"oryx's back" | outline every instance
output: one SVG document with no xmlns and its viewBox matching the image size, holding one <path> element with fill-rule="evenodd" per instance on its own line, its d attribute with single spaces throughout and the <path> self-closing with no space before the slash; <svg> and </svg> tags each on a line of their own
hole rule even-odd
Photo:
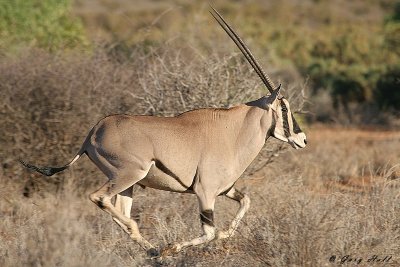
<svg viewBox="0 0 400 267">
<path fill-rule="evenodd" d="M 243 124 L 250 110 L 248 106 L 242 105 L 229 109 L 202 109 L 184 113 L 175 117 L 138 116 L 120 115 L 109 116 L 101 120 L 92 130 L 87 139 L 86 150 L 89 156 L 94 162 L 107 176 L 112 177 L 129 175 L 130 170 L 139 168 L 150 173 L 142 182 L 145 186 L 159 185 L 163 181 L 169 184 L 161 189 L 176 191 L 186 190 L 193 182 L 197 171 L 203 168 L 213 169 L 219 167 L 225 172 L 220 175 L 228 175 L 241 170 L 237 168 L 237 145 L 242 134 L 241 129 L 252 126 Z M 173 184 L 173 180 L 178 181 L 179 184 Z"/>
<path fill-rule="evenodd" d="M 178 150 L 182 153 L 191 151 L 192 154 L 201 153 L 202 148 L 213 149 L 215 143 L 229 145 L 234 145 L 239 132 L 233 130 L 243 127 L 242 123 L 249 108 L 239 106 L 234 108 L 225 110 L 221 109 L 201 109 L 187 112 L 175 117 L 138 116 L 122 115 L 115 115 L 109 116 L 101 120 L 93 129 L 90 134 L 90 144 L 96 148 L 107 150 L 111 153 L 115 149 L 127 151 L 135 151 L 135 155 L 143 148 L 143 157 L 152 156 L 166 152 L 170 155 Z"/>
</svg>

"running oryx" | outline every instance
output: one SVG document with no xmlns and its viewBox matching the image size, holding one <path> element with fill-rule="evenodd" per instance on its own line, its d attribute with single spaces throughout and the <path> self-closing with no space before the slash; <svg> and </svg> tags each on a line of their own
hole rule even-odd
<svg viewBox="0 0 400 267">
<path fill-rule="evenodd" d="M 276 88 L 241 39 L 214 8 L 210 12 L 238 47 L 271 93 L 259 99 L 227 109 L 208 108 L 188 111 L 175 117 L 169 117 L 114 115 L 103 118 L 92 128 L 79 151 L 72 161 L 63 167 L 38 167 L 22 162 L 25 167 L 45 175 L 50 176 L 66 169 L 78 160 L 82 154 L 86 154 L 95 165 L 107 176 L 108 180 L 100 189 L 90 194 L 90 200 L 112 216 L 115 221 L 137 242 L 152 255 L 157 255 L 158 251 L 140 234 L 137 223 L 130 217 L 132 202 L 132 186 L 136 184 L 146 187 L 182 193 L 191 193 L 197 196 L 199 204 L 203 235 L 192 240 L 171 245 L 162 250 L 162 255 L 177 252 L 186 247 L 202 244 L 215 239 L 222 239 L 232 236 L 250 204 L 250 198 L 233 187 L 237 180 L 261 150 L 267 139 L 271 136 L 288 143 L 295 149 L 304 148 L 306 144 L 306 137 L 299 127 L 290 109 L 289 103 L 280 93 L 280 86 Z M 213 216 L 216 197 L 223 195 L 240 203 L 240 207 L 228 230 L 216 233 Z M 111 200 L 115 195 L 116 199 L 114 206 Z"/>
</svg>

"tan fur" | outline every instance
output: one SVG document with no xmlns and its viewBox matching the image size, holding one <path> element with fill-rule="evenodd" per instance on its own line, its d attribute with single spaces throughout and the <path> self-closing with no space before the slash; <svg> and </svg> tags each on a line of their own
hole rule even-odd
<svg viewBox="0 0 400 267">
<path fill-rule="evenodd" d="M 242 105 L 228 110 L 212 109 L 204 109 L 188 112 L 172 118 L 145 116 L 116 115 L 107 117 L 102 120 L 94 127 L 83 146 L 89 157 L 111 180 L 131 180 L 142 185 L 158 189 L 180 192 L 186 191 L 198 176 L 203 178 L 201 182 L 214 188 L 215 194 L 219 194 L 232 185 L 256 156 L 263 146 L 267 135 L 268 128 L 261 128 L 262 124 L 271 125 L 272 115 L 264 110 L 257 107 Z M 132 177 L 132 170 L 149 170 L 145 177 Z M 155 162 L 159 162 L 171 172 L 157 166 Z M 216 175 L 219 179 L 214 179 Z"/>
</svg>

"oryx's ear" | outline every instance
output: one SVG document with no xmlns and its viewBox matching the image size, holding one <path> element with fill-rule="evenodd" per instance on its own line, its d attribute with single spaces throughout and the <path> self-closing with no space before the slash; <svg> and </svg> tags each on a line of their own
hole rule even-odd
<svg viewBox="0 0 400 267">
<path fill-rule="evenodd" d="M 267 102 L 266 100 L 267 107 L 269 107 L 273 109 L 275 109 L 273 104 L 274 104 L 276 100 L 280 94 L 281 86 L 281 84 L 279 84 L 279 86 L 270 94 L 272 95 L 267 96 Z"/>
</svg>

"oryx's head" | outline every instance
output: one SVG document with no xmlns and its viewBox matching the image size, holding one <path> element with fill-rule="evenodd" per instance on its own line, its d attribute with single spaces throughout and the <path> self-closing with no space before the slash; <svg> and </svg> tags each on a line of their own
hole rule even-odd
<svg viewBox="0 0 400 267">
<path fill-rule="evenodd" d="M 271 111 L 273 119 L 273 124 L 270 130 L 270 135 L 282 141 L 287 142 L 295 149 L 303 148 L 306 146 L 307 142 L 305 133 L 301 130 L 292 112 L 291 113 L 290 105 L 287 99 L 280 95 L 280 84 L 279 87 L 273 91 L 270 95 L 266 97 L 267 101 L 267 109 Z"/>
<path fill-rule="evenodd" d="M 277 89 L 273 83 L 263 70 L 248 48 L 241 39 L 231 27 L 215 9 L 211 6 L 211 10 L 210 12 L 217 21 L 234 42 L 241 51 L 247 60 L 251 65 L 271 94 L 264 98 L 266 101 L 266 109 L 272 112 L 274 122 L 270 130 L 271 136 L 288 143 L 295 149 L 303 148 L 307 145 L 306 136 L 302 131 L 296 121 L 291 111 L 289 103 L 280 93 L 281 84 Z"/>
</svg>

